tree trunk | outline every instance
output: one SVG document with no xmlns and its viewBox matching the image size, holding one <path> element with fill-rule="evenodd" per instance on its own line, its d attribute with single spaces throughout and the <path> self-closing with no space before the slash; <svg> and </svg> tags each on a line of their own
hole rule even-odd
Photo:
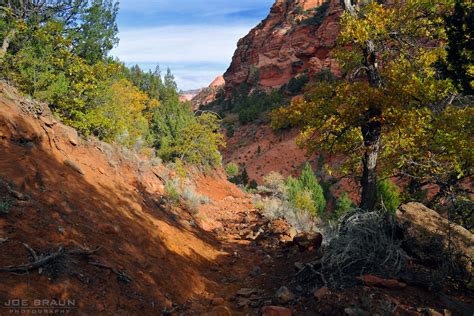
<svg viewBox="0 0 474 316">
<path fill-rule="evenodd" d="M 361 126 L 365 149 L 364 156 L 362 160 L 363 166 L 363 174 L 361 180 L 362 191 L 360 207 L 366 210 L 374 210 L 377 202 L 377 162 L 381 144 L 381 136 L 382 124 L 379 119 L 382 113 L 377 104 L 371 104 L 363 119 Z M 365 42 L 365 46 L 363 51 L 365 60 L 364 61 L 368 83 L 371 87 L 382 88 L 382 82 L 377 63 L 377 54 L 374 42 L 370 38 Z M 345 8 L 352 16 L 357 16 L 357 10 L 351 0 L 344 0 Z"/>
<path fill-rule="evenodd" d="M 377 201 L 377 162 L 380 149 L 381 131 L 381 123 L 372 119 L 380 115 L 380 111 L 374 107 L 368 111 L 365 122 L 362 126 L 362 132 L 364 141 L 365 151 L 364 156 L 362 161 L 363 165 L 363 172 L 361 180 L 362 193 L 360 207 L 365 210 L 372 210 L 375 208 Z"/>
<path fill-rule="evenodd" d="M 0 49 L 0 60 L 2 60 L 6 53 L 11 42 L 14 38 L 16 34 L 16 29 L 13 29 L 8 32 L 3 41 L 2 46 Z"/>
</svg>

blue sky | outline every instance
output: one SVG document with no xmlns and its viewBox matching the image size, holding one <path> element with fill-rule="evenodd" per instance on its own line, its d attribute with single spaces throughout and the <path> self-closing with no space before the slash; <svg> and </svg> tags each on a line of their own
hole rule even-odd
<svg viewBox="0 0 474 316">
<path fill-rule="evenodd" d="M 145 69 L 154 69 L 158 63 L 163 71 L 169 66 L 176 78 L 179 88 L 185 90 L 198 88 L 206 86 L 219 74 L 223 74 L 229 65 L 238 39 L 246 35 L 248 31 L 266 17 L 274 0 L 121 0 L 118 21 L 120 44 L 110 53 L 129 65 L 138 64 Z"/>
</svg>

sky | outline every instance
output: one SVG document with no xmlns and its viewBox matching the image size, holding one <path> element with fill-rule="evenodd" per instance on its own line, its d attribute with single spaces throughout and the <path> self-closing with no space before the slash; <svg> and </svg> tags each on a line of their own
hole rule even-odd
<svg viewBox="0 0 474 316">
<path fill-rule="evenodd" d="M 159 64 L 163 73 L 168 66 L 175 76 L 179 89 L 185 90 L 201 88 L 207 86 L 216 77 L 224 73 L 230 64 L 238 39 L 244 36 L 263 19 L 267 16 L 274 0 L 120 0 L 120 8 L 118 18 L 119 35 L 120 41 L 117 47 L 112 50 L 111 55 L 117 57 L 128 66 L 139 64 L 144 70 L 153 69 Z"/>
</svg>

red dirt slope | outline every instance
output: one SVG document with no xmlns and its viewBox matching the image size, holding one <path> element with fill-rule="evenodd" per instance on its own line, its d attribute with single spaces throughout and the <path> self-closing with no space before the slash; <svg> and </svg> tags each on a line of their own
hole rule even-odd
<svg viewBox="0 0 474 316">
<path fill-rule="evenodd" d="M 105 143 L 80 139 L 75 131 L 55 121 L 46 107 L 20 97 L 12 88 L 0 83 L 0 202 L 5 203 L 5 212 L 0 214 L 0 240 L 9 239 L 0 244 L 0 267 L 30 263 L 33 259 L 22 243 L 26 243 L 40 255 L 53 253 L 61 246 L 68 250 L 84 248 L 101 249 L 91 256 L 69 255 L 39 273 L 33 269 L 30 274 L 18 275 L 0 272 L 0 303 L 14 298 L 31 299 L 75 299 L 82 314 L 91 315 L 99 313 L 119 315 L 158 314 L 173 303 L 184 304 L 188 299 L 204 297 L 217 281 L 202 274 L 227 254 L 209 234 L 194 225 L 190 214 L 177 207 L 169 207 L 161 202 L 163 184 L 156 175 L 163 171 L 163 167 L 152 167 L 149 162 L 140 160 L 132 154 L 122 153 Z M 223 202 L 224 207 L 229 208 L 223 197 L 231 196 L 244 200 L 234 208 L 248 208 L 242 193 L 222 176 L 200 178 L 199 190 L 205 192 L 218 209 Z M 110 268 L 99 267 L 88 262 L 94 262 Z M 128 276 L 132 281 L 127 283 L 124 276 Z"/>
</svg>

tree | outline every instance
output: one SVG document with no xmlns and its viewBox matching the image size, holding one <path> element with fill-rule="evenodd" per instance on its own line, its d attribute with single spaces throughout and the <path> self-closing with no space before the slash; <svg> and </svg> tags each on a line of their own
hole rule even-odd
<svg viewBox="0 0 474 316">
<path fill-rule="evenodd" d="M 73 30 L 73 39 L 74 53 L 93 64 L 103 59 L 108 53 L 118 42 L 117 34 L 118 30 L 116 19 L 118 11 L 118 3 L 111 0 L 92 0 L 90 6 L 83 9 L 80 17 L 81 21 L 81 25 Z"/>
<path fill-rule="evenodd" d="M 442 63 L 442 68 L 444 72 L 457 86 L 461 91 L 468 95 L 474 94 L 474 40 L 473 36 L 474 32 L 474 8 L 470 2 L 466 2 L 462 0 L 455 0 L 455 4 L 453 12 L 445 15 L 447 39 L 447 58 L 446 62 Z"/>
<path fill-rule="evenodd" d="M 227 175 L 229 179 L 235 178 L 239 173 L 239 167 L 236 163 L 232 162 L 230 162 L 226 165 L 225 170 Z"/>
<path fill-rule="evenodd" d="M 339 46 L 334 55 L 338 60 L 343 72 L 342 78 L 333 83 L 323 82 L 315 85 L 307 95 L 307 99 L 294 101 L 290 107 L 277 110 L 273 115 L 273 127 L 283 126 L 289 122 L 304 126 L 298 143 L 312 151 L 343 152 L 348 159 L 341 171 L 361 173 L 360 182 L 362 189 L 360 208 L 371 210 L 375 208 L 377 201 L 377 176 L 379 171 L 390 172 L 400 164 L 400 150 L 412 151 L 416 138 L 432 127 L 430 123 L 436 114 L 435 108 L 450 108 L 449 98 L 455 91 L 450 80 L 440 80 L 434 66 L 437 61 L 446 59 L 445 34 L 442 13 L 451 8 L 443 1 L 413 0 L 392 2 L 388 4 L 373 1 L 353 3 L 349 0 L 344 0 L 346 11 L 341 18 L 341 30 Z"/>
<path fill-rule="evenodd" d="M 147 95 L 134 86 L 124 78 L 111 84 L 106 84 L 102 91 L 101 97 L 97 99 L 93 109 L 87 113 L 86 119 L 91 126 L 90 128 L 93 134 L 106 141 L 112 142 L 116 142 L 126 147 L 131 147 L 137 143 L 141 145 L 145 144 L 148 133 L 148 123 L 144 115 L 148 99 Z"/>
<path fill-rule="evenodd" d="M 211 113 L 205 113 L 200 116 L 196 117 L 183 128 L 176 142 L 175 150 L 182 160 L 195 165 L 201 166 L 205 168 L 214 168 L 221 165 L 222 158 L 218 148 L 225 145 L 222 134 L 219 131 L 219 120 L 217 116 Z"/>
<path fill-rule="evenodd" d="M 84 58 L 92 64 L 104 58 L 107 54 L 118 41 L 116 19 L 118 8 L 118 3 L 110 0 L 8 0 L 0 3 L 0 18 L 4 21 L 0 26 L 0 37 L 2 44 L 0 51 L 0 61 L 4 58 L 12 42 L 16 40 L 19 32 L 26 27 L 33 31 L 47 23 L 54 21 L 63 26 L 62 36 L 71 41 L 71 46 L 77 51 L 76 55 Z"/>
</svg>

